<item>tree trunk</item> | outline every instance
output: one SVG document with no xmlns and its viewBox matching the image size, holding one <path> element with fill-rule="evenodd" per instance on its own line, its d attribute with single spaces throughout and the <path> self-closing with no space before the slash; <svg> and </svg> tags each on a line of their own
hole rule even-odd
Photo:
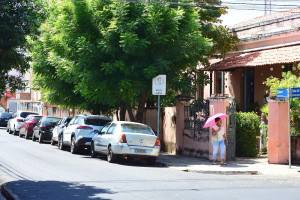
<svg viewBox="0 0 300 200">
<path fill-rule="evenodd" d="M 145 110 L 145 105 L 147 98 L 148 93 L 147 91 L 143 91 L 140 96 L 139 105 L 138 103 L 138 108 L 135 119 L 136 119 L 137 122 L 143 123 L 144 114 Z"/>
<path fill-rule="evenodd" d="M 119 109 L 117 109 L 116 112 L 117 121 L 120 121 L 119 113 Z"/>
<path fill-rule="evenodd" d="M 130 121 L 135 122 L 136 121 L 132 111 L 132 108 L 127 108 L 128 113 L 129 115 Z"/>
<path fill-rule="evenodd" d="M 122 101 L 120 103 L 120 121 L 125 121 L 126 109 L 125 103 Z"/>
</svg>

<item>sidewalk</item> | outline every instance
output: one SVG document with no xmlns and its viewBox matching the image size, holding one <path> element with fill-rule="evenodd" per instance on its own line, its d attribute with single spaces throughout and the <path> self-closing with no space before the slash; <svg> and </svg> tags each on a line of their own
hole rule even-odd
<svg viewBox="0 0 300 200">
<path fill-rule="evenodd" d="M 267 156 L 255 158 L 238 158 L 234 161 L 228 161 L 226 165 L 220 165 L 220 162 L 216 165 L 212 165 L 212 162 L 206 159 L 192 157 L 180 155 L 174 155 L 163 153 L 158 156 L 157 162 L 174 169 L 187 172 L 193 172 L 209 174 L 234 175 L 278 175 L 284 176 L 291 175 L 300 176 L 300 165 L 292 165 L 290 170 L 289 165 L 275 164 L 269 164 Z"/>
</svg>

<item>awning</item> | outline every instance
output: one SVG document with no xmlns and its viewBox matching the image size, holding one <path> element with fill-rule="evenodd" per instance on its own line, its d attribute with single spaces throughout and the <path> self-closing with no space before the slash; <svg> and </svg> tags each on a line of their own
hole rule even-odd
<svg viewBox="0 0 300 200">
<path fill-rule="evenodd" d="M 240 55 L 227 58 L 221 61 L 215 63 L 206 68 L 201 69 L 201 70 L 206 71 L 227 71 L 238 68 L 249 67 L 255 67 L 268 65 L 281 64 L 287 64 L 300 62 L 300 45 L 296 45 L 298 46 L 292 46 L 273 49 L 263 50 L 249 53 L 245 53 Z"/>
</svg>

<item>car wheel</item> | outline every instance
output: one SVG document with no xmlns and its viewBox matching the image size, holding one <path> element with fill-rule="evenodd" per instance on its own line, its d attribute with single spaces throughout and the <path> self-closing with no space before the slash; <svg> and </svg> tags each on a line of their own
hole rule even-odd
<svg viewBox="0 0 300 200">
<path fill-rule="evenodd" d="M 111 147 L 110 145 L 108 149 L 107 160 L 110 164 L 111 163 L 115 162 L 117 157 L 116 156 L 112 151 Z"/>
<path fill-rule="evenodd" d="M 13 133 L 9 127 L 8 129 L 8 133 L 11 134 Z"/>
<path fill-rule="evenodd" d="M 36 139 L 34 133 L 32 135 L 32 141 L 36 141 Z"/>
<path fill-rule="evenodd" d="M 25 139 L 29 139 L 28 133 L 27 129 L 25 129 L 25 133 L 24 137 Z"/>
<path fill-rule="evenodd" d="M 155 165 L 156 161 L 156 157 L 148 157 L 147 160 L 147 164 L 152 166 Z"/>
<path fill-rule="evenodd" d="M 51 142 L 50 144 L 52 145 L 55 145 L 56 143 L 53 139 L 52 137 Z"/>
<path fill-rule="evenodd" d="M 90 154 L 92 158 L 93 158 L 97 157 L 97 153 L 95 151 L 94 145 L 92 142 L 90 149 L 90 153 L 92 154 Z"/>
<path fill-rule="evenodd" d="M 64 144 L 63 143 L 63 139 L 62 135 L 60 136 L 58 136 L 58 147 L 60 150 L 64 150 L 65 148 Z"/>
<path fill-rule="evenodd" d="M 43 143 L 43 134 L 41 132 L 39 138 L 39 143 Z"/>
<path fill-rule="evenodd" d="M 15 126 L 14 128 L 13 135 L 17 135 L 17 132 Z"/>
<path fill-rule="evenodd" d="M 75 143 L 75 137 L 72 137 L 71 141 L 71 145 L 70 150 L 72 154 L 76 154 L 78 151 L 78 147 Z"/>
</svg>

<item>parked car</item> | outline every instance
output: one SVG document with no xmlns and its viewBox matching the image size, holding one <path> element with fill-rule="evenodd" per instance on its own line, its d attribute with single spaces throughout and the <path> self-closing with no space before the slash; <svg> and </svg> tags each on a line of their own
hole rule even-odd
<svg viewBox="0 0 300 200">
<path fill-rule="evenodd" d="M 54 128 L 57 124 L 60 119 L 61 118 L 53 117 L 43 117 L 33 129 L 33 131 L 32 140 L 35 141 L 37 137 L 39 142 L 39 143 L 43 143 L 46 140 L 50 141 L 52 137 L 52 132 Z"/>
<path fill-rule="evenodd" d="M 22 123 L 27 116 L 31 114 L 38 115 L 40 114 L 34 112 L 28 111 L 18 111 L 12 115 L 12 118 L 8 121 L 7 126 L 7 133 L 8 131 L 10 135 L 11 134 L 17 135 L 17 134 L 19 131 L 20 127 Z"/>
<path fill-rule="evenodd" d="M 70 150 L 72 154 L 78 153 L 80 149 L 85 148 L 90 148 L 91 141 L 95 133 L 95 132 L 99 132 L 105 124 L 111 121 L 111 119 L 107 117 L 103 116 L 93 115 L 88 116 L 86 115 L 77 115 L 72 119 L 67 127 L 64 131 L 62 135 L 58 137 L 58 147 L 63 150 L 65 146 L 70 146 Z"/>
<path fill-rule="evenodd" d="M 12 118 L 12 113 L 0 113 L 0 126 L 3 127 L 7 127 L 8 120 L 11 118 Z"/>
<path fill-rule="evenodd" d="M 21 138 L 24 134 L 24 138 L 27 139 L 31 138 L 33 133 L 33 129 L 43 116 L 39 115 L 28 115 L 25 119 L 23 123 L 22 123 L 20 127 L 19 135 Z"/>
<path fill-rule="evenodd" d="M 115 121 L 105 125 L 99 133 L 95 134 L 91 142 L 91 157 L 95 157 L 98 153 L 107 155 L 108 162 L 115 162 L 118 157 L 123 157 L 132 158 L 136 157 L 145 158 L 149 165 L 154 165 L 157 157 L 160 151 L 160 141 L 153 131 L 149 126 L 139 123 L 120 121 Z"/>
<path fill-rule="evenodd" d="M 63 117 L 58 123 L 53 130 L 52 134 L 51 145 L 53 145 L 57 143 L 58 141 L 58 135 L 61 135 L 65 129 L 66 128 L 73 117 Z"/>
</svg>

